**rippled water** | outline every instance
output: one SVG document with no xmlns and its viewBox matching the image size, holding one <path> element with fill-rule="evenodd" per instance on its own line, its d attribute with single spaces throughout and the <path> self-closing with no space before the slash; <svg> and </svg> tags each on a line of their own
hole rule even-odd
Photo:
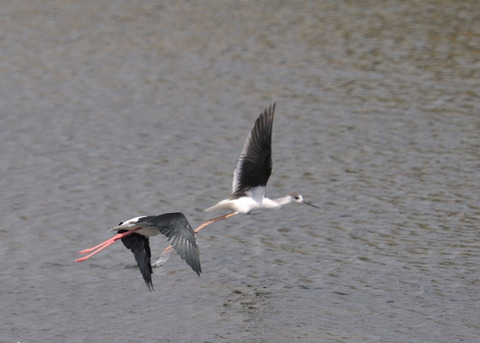
<svg viewBox="0 0 480 343">
<path fill-rule="evenodd" d="M 479 92 L 480 10 L 475 1 L 261 2 L 245 1 L 214 4 L 107 1 L 46 1 L 36 4 L 26 1 L 5 1 L 0 9 L 0 67 L 1 225 L 0 230 L 1 276 L 1 342 L 83 342 L 88 341 L 149 342 L 473 342 L 479 337 L 480 206 L 479 202 L 480 138 Z M 212 215 L 201 211 L 229 194 L 232 172 L 246 136 L 260 110 L 277 101 L 273 140 L 274 168 L 267 192 L 273 198 L 296 190 L 322 210 L 296 204 L 257 215 L 239 216 L 213 225 L 198 235 L 204 274 L 199 278 L 175 255 L 154 273 L 155 293 L 148 292 L 130 252 L 118 243 L 83 264 L 74 264 L 75 252 L 110 237 L 106 231 L 120 221 L 139 215 L 183 211 L 194 227 Z M 161 236 L 150 240 L 155 258 L 167 244 Z"/>
</svg>

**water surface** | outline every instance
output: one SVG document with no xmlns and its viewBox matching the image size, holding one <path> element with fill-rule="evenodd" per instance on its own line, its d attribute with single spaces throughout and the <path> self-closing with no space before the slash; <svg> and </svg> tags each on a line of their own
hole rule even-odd
<svg viewBox="0 0 480 343">
<path fill-rule="evenodd" d="M 1 225 L 0 229 L 2 342 L 83 342 L 87 341 L 150 342 L 473 342 L 479 336 L 479 234 L 480 54 L 479 9 L 475 1 L 261 2 L 246 1 L 217 4 L 114 1 L 107 2 L 83 1 L 4 2 L 0 11 L 0 67 Z M 73 264 L 77 252 L 111 236 L 106 231 L 121 221 L 136 216 L 182 211 L 195 227 L 211 215 L 202 211 L 230 193 L 232 172 L 246 136 L 258 114 L 273 101 L 277 103 L 273 140 L 274 168 L 267 194 L 273 198 L 295 191 L 321 207 L 321 211 L 297 204 L 251 216 L 238 216 L 213 225 L 199 234 L 203 274 L 199 278 L 175 255 L 153 274 L 155 293 L 148 292 L 130 252 L 118 243 L 83 264 Z M 167 244 L 161 236 L 150 240 L 155 258 Z"/>
</svg>

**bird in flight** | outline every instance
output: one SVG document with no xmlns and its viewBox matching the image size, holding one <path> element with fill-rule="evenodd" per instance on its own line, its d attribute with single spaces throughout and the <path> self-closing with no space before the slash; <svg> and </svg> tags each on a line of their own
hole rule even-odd
<svg viewBox="0 0 480 343">
<path fill-rule="evenodd" d="M 272 150 L 271 146 L 272 136 L 272 128 L 276 104 L 274 104 L 264 110 L 257 119 L 253 128 L 247 138 L 233 174 L 232 191 L 230 196 L 211 207 L 206 209 L 206 211 L 219 210 L 229 210 L 234 211 L 230 214 L 245 214 L 254 209 L 262 209 L 279 208 L 292 202 L 304 203 L 316 207 L 315 205 L 305 202 L 301 194 L 294 193 L 272 200 L 265 196 L 266 186 L 272 171 Z"/>
<path fill-rule="evenodd" d="M 157 235 L 161 233 L 166 236 L 172 247 L 179 255 L 199 276 L 202 272 L 200 263 L 199 250 L 194 231 L 185 216 L 181 213 L 168 213 L 156 216 L 142 216 L 133 218 L 121 223 L 109 231 L 117 231 L 117 234 L 109 239 L 91 248 L 80 251 L 79 254 L 91 253 L 73 262 L 82 262 L 106 248 L 121 239 L 125 246 L 132 251 L 143 278 L 150 291 L 153 291 L 152 275 L 151 254 L 149 243 L 149 237 Z"/>
</svg>

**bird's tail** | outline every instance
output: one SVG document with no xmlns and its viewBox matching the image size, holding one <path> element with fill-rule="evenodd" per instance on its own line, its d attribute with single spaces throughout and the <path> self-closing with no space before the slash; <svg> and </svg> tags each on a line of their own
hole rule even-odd
<svg viewBox="0 0 480 343">
<path fill-rule="evenodd" d="M 228 199 L 218 202 L 217 204 L 206 209 L 204 210 L 207 211 L 207 212 L 217 210 L 227 210 L 231 209 L 230 202 L 230 200 Z"/>
</svg>

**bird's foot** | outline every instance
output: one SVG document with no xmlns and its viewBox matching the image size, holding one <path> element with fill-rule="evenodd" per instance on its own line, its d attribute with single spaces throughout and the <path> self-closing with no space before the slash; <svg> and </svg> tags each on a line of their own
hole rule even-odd
<svg viewBox="0 0 480 343">
<path fill-rule="evenodd" d="M 163 252 L 159 258 L 155 261 L 152 264 L 151 262 L 152 267 L 158 267 L 162 266 L 165 262 L 167 262 L 170 256 L 170 254 L 171 250 L 170 250 L 166 252 Z"/>
</svg>

